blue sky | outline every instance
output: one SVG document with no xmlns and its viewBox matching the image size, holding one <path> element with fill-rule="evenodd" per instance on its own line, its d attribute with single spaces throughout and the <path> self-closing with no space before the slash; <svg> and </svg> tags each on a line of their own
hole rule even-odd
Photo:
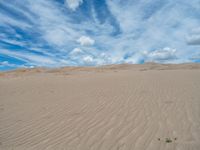
<svg viewBox="0 0 200 150">
<path fill-rule="evenodd" d="M 160 63 L 175 63 L 200 62 L 200 0 L 132 0 L 13 0 L 8 2 L 8 0 L 0 0 L 0 70 L 4 70 L 22 67 L 33 67 L 40 66 L 48 67 L 73 66 L 86 66 L 125 63 L 141 63 L 153 61 Z"/>
</svg>

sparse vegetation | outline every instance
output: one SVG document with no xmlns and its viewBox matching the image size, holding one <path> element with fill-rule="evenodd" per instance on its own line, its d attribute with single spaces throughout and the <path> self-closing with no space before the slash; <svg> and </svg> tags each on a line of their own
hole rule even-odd
<svg viewBox="0 0 200 150">
<path fill-rule="evenodd" d="M 177 139 L 177 137 L 176 137 L 172 139 L 170 138 L 165 138 L 164 142 L 165 141 L 167 143 L 172 143 L 174 139 L 175 142 Z M 162 141 L 161 138 L 157 138 L 158 141 Z"/>
<path fill-rule="evenodd" d="M 171 143 L 173 141 L 169 138 L 166 138 L 165 141 L 167 143 Z"/>
</svg>

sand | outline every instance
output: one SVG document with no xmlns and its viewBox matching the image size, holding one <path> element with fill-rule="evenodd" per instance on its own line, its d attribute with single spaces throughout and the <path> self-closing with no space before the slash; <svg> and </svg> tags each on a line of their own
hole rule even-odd
<svg viewBox="0 0 200 150">
<path fill-rule="evenodd" d="M 42 68 L 32 69 L 23 69 L 2 73 L 0 75 L 0 149 L 3 150 L 200 150 L 200 64 L 163 65 L 151 63 L 142 65 L 112 65 L 100 67 L 68 67 L 57 69 L 46 69 Z"/>
</svg>

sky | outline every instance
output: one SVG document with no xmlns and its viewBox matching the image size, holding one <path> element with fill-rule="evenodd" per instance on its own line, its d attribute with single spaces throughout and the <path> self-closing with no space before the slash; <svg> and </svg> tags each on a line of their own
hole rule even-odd
<svg viewBox="0 0 200 150">
<path fill-rule="evenodd" d="M 97 66 L 101 65 L 127 63 L 140 64 L 148 62 L 165 63 L 177 63 L 200 62 L 200 0 L 10 0 L 0 0 L 0 70 L 6 70 L 24 67 L 26 68 L 41 67 L 85 66 Z"/>
</svg>

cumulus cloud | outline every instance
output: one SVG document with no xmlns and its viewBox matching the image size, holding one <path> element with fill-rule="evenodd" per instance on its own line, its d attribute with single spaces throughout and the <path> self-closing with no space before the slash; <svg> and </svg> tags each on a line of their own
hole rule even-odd
<svg viewBox="0 0 200 150">
<path fill-rule="evenodd" d="M 71 10 L 75 11 L 83 2 L 83 0 L 65 0 L 65 4 L 67 4 L 67 5 Z"/>
<path fill-rule="evenodd" d="M 84 58 L 83 56 L 83 61 L 86 65 L 90 65 L 94 64 L 94 58 L 91 56 L 85 56 Z"/>
<path fill-rule="evenodd" d="M 83 50 L 79 48 L 74 48 L 70 53 L 70 55 L 78 55 L 83 53 Z"/>
<path fill-rule="evenodd" d="M 176 53 L 176 49 L 171 48 L 167 47 L 160 50 L 157 50 L 149 52 L 148 51 L 144 51 L 143 54 L 145 58 L 145 61 L 149 62 L 148 61 L 158 62 L 162 63 L 167 62 L 171 60 L 173 60 L 177 58 Z"/>
<path fill-rule="evenodd" d="M 94 44 L 95 42 L 93 39 L 87 36 L 82 36 L 76 41 L 79 43 L 81 44 L 79 45 L 85 46 L 89 46 Z"/>
</svg>

